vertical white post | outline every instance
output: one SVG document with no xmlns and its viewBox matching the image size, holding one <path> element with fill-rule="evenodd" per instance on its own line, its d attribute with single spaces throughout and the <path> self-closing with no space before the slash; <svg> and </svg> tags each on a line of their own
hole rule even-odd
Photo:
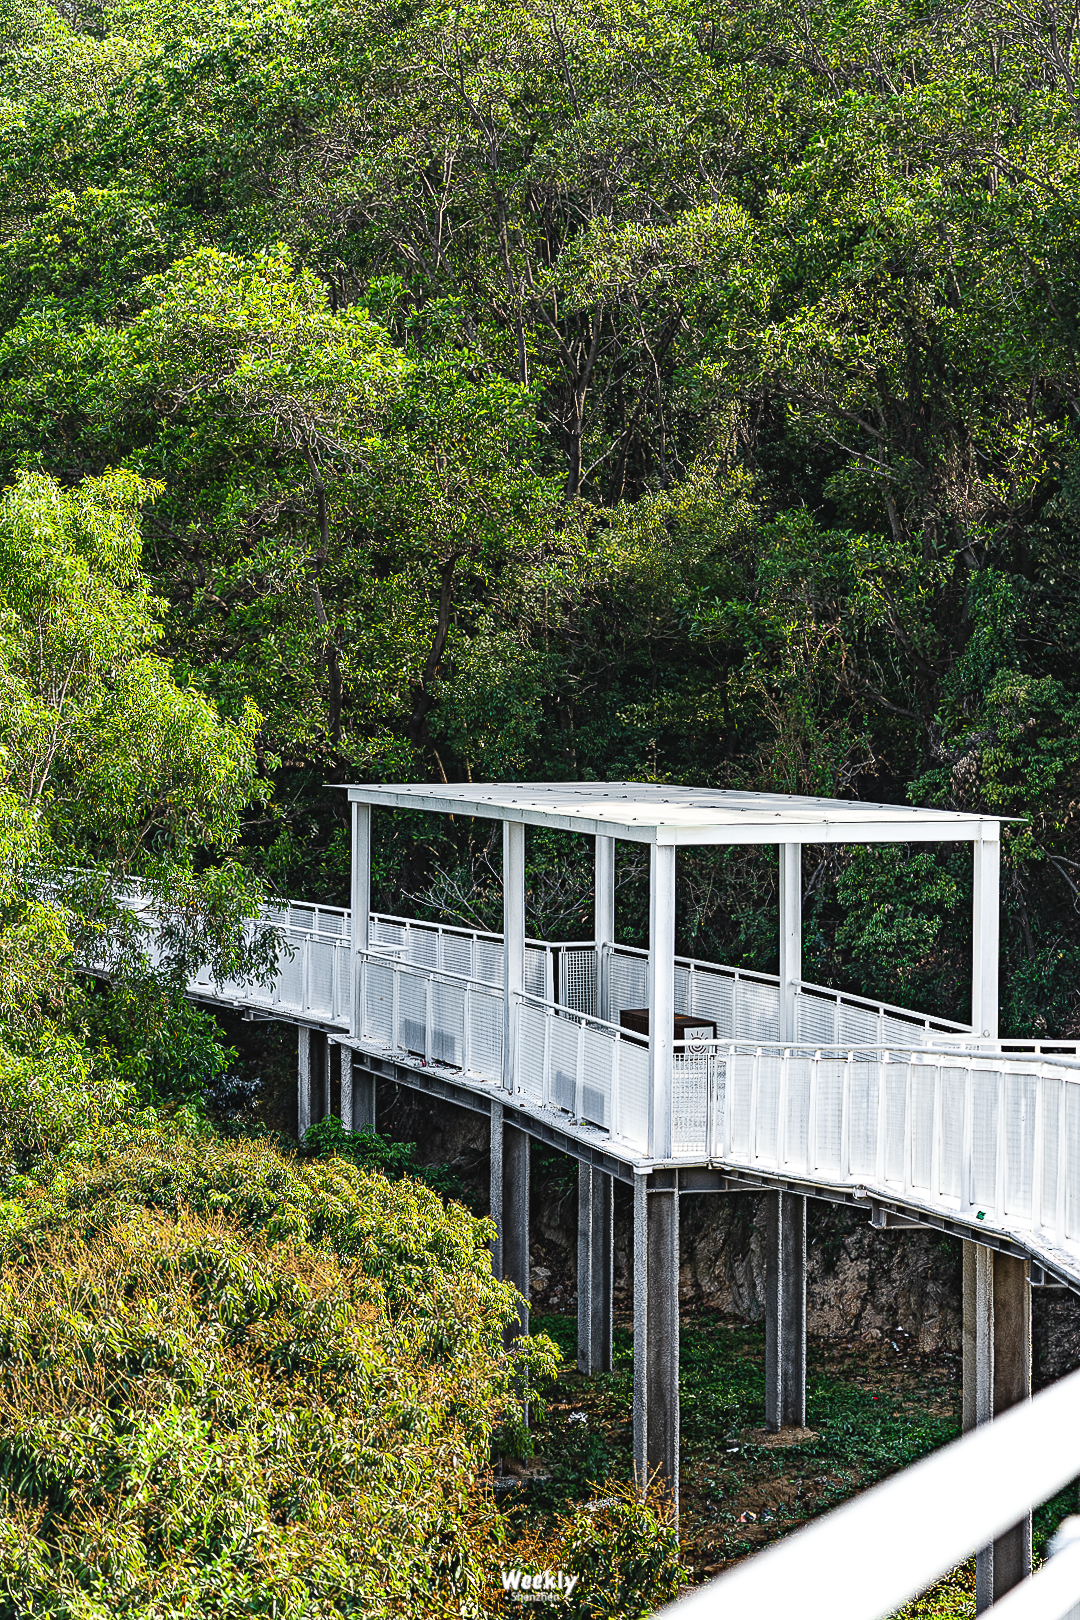
<svg viewBox="0 0 1080 1620">
<path fill-rule="evenodd" d="M 802 973 L 801 858 L 801 843 L 786 843 L 779 846 L 780 858 L 779 888 L 780 892 L 779 979 L 779 1039 L 781 1043 L 795 1043 L 798 1037 L 796 996 Z"/>
<path fill-rule="evenodd" d="M 973 961 L 971 1024 L 976 1037 L 996 1039 L 998 1034 L 999 895 L 1000 869 L 1000 833 L 997 824 L 987 824 L 982 833 L 974 842 Z"/>
<path fill-rule="evenodd" d="M 503 821 L 503 923 L 504 945 L 504 1023 L 503 1084 L 506 1092 L 513 1093 L 519 1003 L 518 998 L 524 987 L 525 906 L 524 901 L 525 873 L 525 828 L 522 822 Z"/>
<path fill-rule="evenodd" d="M 650 1093 L 651 1102 L 649 1151 L 652 1159 L 665 1160 L 672 1155 L 672 1091 L 674 1012 L 675 882 L 676 872 L 675 847 L 655 844 L 651 845 L 650 884 L 650 918 L 648 972 Z"/>
<path fill-rule="evenodd" d="M 356 1039 L 362 1035 L 362 1013 L 359 1003 L 361 953 L 366 952 L 369 946 L 370 920 L 371 809 L 370 805 L 353 801 L 352 805 L 351 846 L 351 986 L 350 1034 Z"/>
<path fill-rule="evenodd" d="M 614 941 L 614 863 L 615 839 L 597 835 L 595 839 L 594 930 L 597 965 L 597 1009 L 599 1017 L 605 1020 L 611 1020 L 609 984 L 610 948 Z"/>
</svg>

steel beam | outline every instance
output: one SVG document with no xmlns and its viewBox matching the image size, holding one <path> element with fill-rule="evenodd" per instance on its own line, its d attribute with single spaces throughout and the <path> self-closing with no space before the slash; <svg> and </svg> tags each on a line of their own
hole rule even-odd
<svg viewBox="0 0 1080 1620">
<path fill-rule="evenodd" d="M 965 1241 L 963 1283 L 963 1427 L 965 1432 L 1002 1415 L 1009 1408 L 1031 1397 L 1031 1336 L 1029 1262 Z M 976 1554 L 976 1613 L 982 1614 L 1031 1573 L 1031 1513 Z"/>
<path fill-rule="evenodd" d="M 612 1370 L 613 1184 L 611 1175 L 579 1162 L 578 1171 L 578 1253 L 577 1270 L 578 1370 L 587 1374 Z"/>
<path fill-rule="evenodd" d="M 766 1196 L 766 1428 L 775 1433 L 786 1427 L 806 1427 L 806 1197 L 778 1191 Z"/>
</svg>

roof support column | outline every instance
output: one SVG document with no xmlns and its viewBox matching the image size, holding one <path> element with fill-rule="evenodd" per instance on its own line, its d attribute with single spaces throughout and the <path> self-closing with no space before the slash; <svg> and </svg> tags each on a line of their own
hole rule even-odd
<svg viewBox="0 0 1080 1620">
<path fill-rule="evenodd" d="M 988 824 L 983 834 L 974 841 L 973 953 L 971 1024 L 977 1037 L 996 1039 L 998 1034 L 999 903 L 1000 865 L 1000 831 L 997 824 Z"/>
<path fill-rule="evenodd" d="M 614 1178 L 609 1174 L 579 1161 L 578 1172 L 578 1253 L 577 1268 L 578 1370 L 586 1374 L 612 1371 L 613 1194 Z"/>
<path fill-rule="evenodd" d="M 351 806 L 352 817 L 351 828 L 351 985 L 350 1034 L 356 1039 L 362 1035 L 363 1014 L 359 1004 L 361 975 L 360 971 L 361 953 L 368 951 L 370 926 L 371 806 L 354 801 Z"/>
<path fill-rule="evenodd" d="M 963 1428 L 965 1432 L 1004 1413 L 1031 1395 L 1031 1337 L 1029 1263 L 965 1240 L 963 1282 Z M 976 1611 L 982 1614 L 1031 1573 L 1031 1513 L 976 1555 Z"/>
<path fill-rule="evenodd" d="M 786 1427 L 806 1427 L 806 1196 L 782 1192 L 766 1193 L 766 1428 L 775 1434 Z"/>
<path fill-rule="evenodd" d="M 614 875 L 615 839 L 597 835 L 595 839 L 594 930 L 597 959 L 597 1015 L 606 1021 L 611 1019 L 609 982 L 610 978 L 610 948 L 614 941 Z"/>
<path fill-rule="evenodd" d="M 795 1043 L 798 1038 L 796 997 L 802 974 L 801 855 L 802 846 L 798 843 L 780 844 L 779 900 L 779 1040 L 783 1043 Z"/>
<path fill-rule="evenodd" d="M 651 1107 L 649 1149 L 654 1160 L 667 1160 L 672 1154 L 672 1089 L 674 1005 L 675 891 L 676 865 L 674 845 L 650 845 L 650 917 L 648 974 L 650 1093 Z"/>
<path fill-rule="evenodd" d="M 525 889 L 525 828 L 522 822 L 503 821 L 503 923 L 504 945 L 504 1018 L 503 1085 L 507 1093 L 513 1095 L 516 1052 L 516 1039 L 520 1007 L 518 998 L 524 987 Z"/>
</svg>

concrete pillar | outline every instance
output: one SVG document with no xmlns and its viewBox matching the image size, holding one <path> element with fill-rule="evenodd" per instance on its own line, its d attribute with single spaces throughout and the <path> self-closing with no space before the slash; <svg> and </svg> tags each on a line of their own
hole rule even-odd
<svg viewBox="0 0 1080 1620">
<path fill-rule="evenodd" d="M 312 1029 L 308 1034 L 308 1095 L 309 1121 L 319 1120 L 328 1116 L 330 1111 L 329 1043 L 326 1034 Z"/>
<path fill-rule="evenodd" d="M 778 1192 L 765 1194 L 766 1218 L 766 1427 L 774 1433 L 788 1427 L 806 1427 L 806 1198 L 801 1195 Z"/>
<path fill-rule="evenodd" d="M 512 1096 L 514 1089 L 514 1066 L 516 1054 L 516 1036 L 520 1007 L 518 998 L 524 987 L 525 908 L 525 829 L 523 823 L 503 821 L 503 924 L 504 946 L 504 1026 L 503 1079 L 504 1089 Z"/>
<path fill-rule="evenodd" d="M 581 1163 L 578 1169 L 578 1250 L 577 1273 L 578 1310 L 578 1369 L 585 1374 L 612 1370 L 613 1176 Z"/>
<path fill-rule="evenodd" d="M 675 847 L 652 844 L 650 848 L 650 916 L 648 976 L 650 1095 L 650 1155 L 655 1161 L 669 1159 L 672 1151 L 672 1071 L 673 1065 L 674 995 L 675 897 L 676 870 Z"/>
<path fill-rule="evenodd" d="M 490 1213 L 497 1229 L 491 1250 L 494 1275 L 514 1284 L 523 1297 L 518 1328 L 510 1333 L 511 1338 L 528 1332 L 529 1253 L 530 1140 L 527 1134 L 505 1121 L 503 1105 L 492 1100 L 491 1107 L 490 1150 Z"/>
<path fill-rule="evenodd" d="M 779 1001 L 779 1041 L 793 1044 L 797 1039 L 797 990 L 802 974 L 801 843 L 780 844 Z"/>
<path fill-rule="evenodd" d="M 344 1129 L 353 1132 L 375 1128 L 375 1077 L 355 1064 L 353 1051 L 343 1045 L 341 1049 L 341 1116 Z"/>
<path fill-rule="evenodd" d="M 966 1431 L 1003 1413 L 1031 1395 L 1031 1337 L 1029 1263 L 972 1242 L 964 1242 L 963 1426 Z M 976 1613 L 982 1614 L 1031 1573 L 1031 1514 L 976 1554 Z"/>
<path fill-rule="evenodd" d="M 311 1051 L 311 1032 L 301 1025 L 298 1030 L 298 1087 L 297 1132 L 298 1139 L 302 1142 L 305 1134 L 312 1122 Z"/>
<path fill-rule="evenodd" d="M 634 1229 L 634 1447 L 635 1477 L 642 1486 L 656 1474 L 669 1488 L 677 1515 L 679 1494 L 679 1314 L 678 1310 L 679 1212 L 674 1172 L 668 1172 L 672 1186 L 649 1192 L 643 1175 L 635 1178 Z"/>
<path fill-rule="evenodd" d="M 972 1026 L 976 1035 L 996 1039 L 998 1032 L 999 903 L 1000 861 L 1000 835 L 998 825 L 987 823 L 985 834 L 974 842 L 974 874 L 972 985 Z"/>
<path fill-rule="evenodd" d="M 600 1018 L 611 1021 L 612 1017 L 609 988 L 610 972 L 610 947 L 614 941 L 614 881 L 615 839 L 597 836 L 595 842 L 594 915 L 594 933 L 597 955 L 597 1013 Z"/>
</svg>

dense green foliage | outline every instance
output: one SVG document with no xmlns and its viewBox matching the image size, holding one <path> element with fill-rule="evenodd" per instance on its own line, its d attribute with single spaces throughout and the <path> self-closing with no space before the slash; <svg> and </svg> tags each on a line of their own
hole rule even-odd
<svg viewBox="0 0 1080 1620">
<path fill-rule="evenodd" d="M 985 808 L 1021 817 L 1005 841 L 1005 1016 L 1012 1029 L 1072 1029 L 1078 956 L 1077 308 L 1072 259 L 1080 207 L 1077 32 L 1056 10 L 864 0 L 852 7 L 594 1 L 539 11 L 512 0 L 393 7 L 374 1 L 4 0 L 0 211 L 0 462 L 8 475 L 142 480 L 144 564 L 162 601 L 173 666 L 239 722 L 253 700 L 264 715 L 253 745 L 275 784 L 274 811 L 247 818 L 247 861 L 279 887 L 342 896 L 344 826 L 321 786 L 328 776 L 646 776 Z M 806 853 L 815 973 L 963 1015 L 968 861 Z M 768 967 L 775 877 L 764 856 L 686 860 L 681 934 L 703 953 Z M 395 828 L 383 848 L 384 897 L 455 908 L 491 860 L 461 829 L 418 853 L 412 829 Z M 540 850 L 533 889 L 538 928 L 581 914 L 581 857 Z M 640 884 L 626 871 L 625 929 L 641 929 Z"/>
</svg>

